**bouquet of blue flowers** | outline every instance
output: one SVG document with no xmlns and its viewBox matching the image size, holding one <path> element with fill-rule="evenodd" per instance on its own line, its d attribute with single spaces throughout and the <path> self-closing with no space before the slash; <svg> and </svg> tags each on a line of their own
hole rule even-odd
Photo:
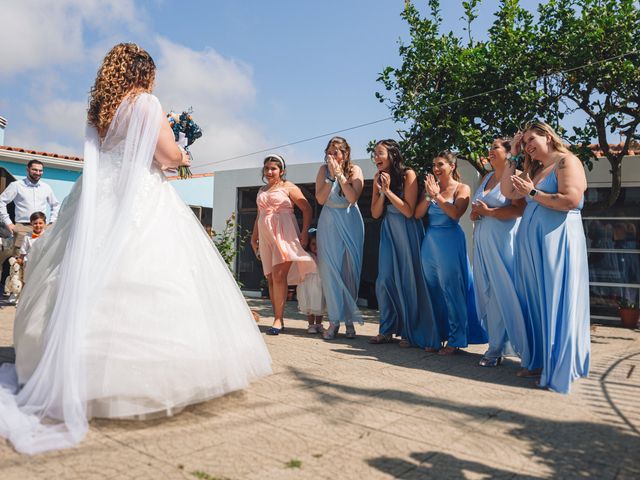
<svg viewBox="0 0 640 480">
<path fill-rule="evenodd" d="M 202 136 L 202 129 L 193 121 L 192 114 L 192 107 L 178 115 L 172 111 L 167 115 L 168 120 L 173 131 L 176 142 L 180 146 L 187 152 L 190 158 L 193 158 L 188 148 L 193 143 Z M 188 166 L 182 166 L 178 167 L 178 177 L 184 179 L 191 178 L 192 174 Z"/>
</svg>

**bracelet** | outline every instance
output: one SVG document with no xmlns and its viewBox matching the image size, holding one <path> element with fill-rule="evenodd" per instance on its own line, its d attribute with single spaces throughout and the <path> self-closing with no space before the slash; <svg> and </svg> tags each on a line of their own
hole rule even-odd
<svg viewBox="0 0 640 480">
<path fill-rule="evenodd" d="M 335 178 L 327 177 L 325 177 L 324 181 L 326 184 L 333 183 L 335 182 Z"/>
<path fill-rule="evenodd" d="M 336 177 L 340 184 L 341 183 L 345 183 L 347 180 L 346 176 L 342 173 L 338 173 L 340 174 L 336 174 Z"/>
<path fill-rule="evenodd" d="M 523 158 L 523 153 L 521 152 L 516 155 L 517 156 L 512 156 L 508 159 L 509 167 L 513 167 L 518 168 L 519 164 Z"/>
</svg>

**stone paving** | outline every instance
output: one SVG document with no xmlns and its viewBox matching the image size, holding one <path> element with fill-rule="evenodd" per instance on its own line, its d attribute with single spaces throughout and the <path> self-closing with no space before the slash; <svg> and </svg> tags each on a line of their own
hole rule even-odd
<svg viewBox="0 0 640 480">
<path fill-rule="evenodd" d="M 454 357 L 443 357 L 414 349 L 403 349 L 396 344 L 368 345 L 367 338 L 376 333 L 376 312 L 368 311 L 366 324 L 358 329 L 358 338 L 349 341 L 342 336 L 330 343 L 306 334 L 305 322 L 294 311 L 295 303 L 288 304 L 287 334 L 265 338 L 273 358 L 274 374 L 255 383 L 247 390 L 188 408 L 175 417 L 142 422 L 93 419 L 87 439 L 74 449 L 28 457 L 16 453 L 6 442 L 0 440 L 0 479 L 131 479 L 135 478 L 192 479 L 377 479 L 466 478 L 470 479 L 553 478 L 640 479 L 640 332 L 598 325 L 592 331 L 592 376 L 575 383 L 571 395 L 564 396 L 536 388 L 533 380 L 516 378 L 517 363 L 510 359 L 497 369 L 483 369 L 476 365 L 484 348 L 475 346 Z M 11 336 L 14 308 L 0 309 L 0 362 L 12 359 Z M 265 300 L 248 300 L 263 315 L 260 324 L 262 331 L 271 323 L 270 308 Z"/>
</svg>

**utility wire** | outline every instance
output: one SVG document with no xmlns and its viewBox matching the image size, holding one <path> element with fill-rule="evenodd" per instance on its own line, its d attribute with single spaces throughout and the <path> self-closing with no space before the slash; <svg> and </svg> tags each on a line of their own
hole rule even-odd
<svg viewBox="0 0 640 480">
<path fill-rule="evenodd" d="M 509 84 L 498 88 L 448 101 L 433 105 L 426 108 L 430 109 L 448 106 L 461 102 L 506 90 L 513 87 L 528 83 L 534 80 L 539 80 L 557 75 L 574 71 L 589 67 L 595 66 L 603 63 L 639 53 L 638 51 L 631 51 L 594 62 L 589 62 L 583 65 L 562 70 L 537 77 L 533 77 Z M 198 165 L 192 167 L 192 169 L 197 169 L 247 157 L 262 153 L 272 152 L 275 150 L 338 134 L 391 120 L 394 116 L 389 116 L 384 118 L 364 123 L 327 133 L 317 135 L 303 139 L 256 151 Z"/>
</svg>

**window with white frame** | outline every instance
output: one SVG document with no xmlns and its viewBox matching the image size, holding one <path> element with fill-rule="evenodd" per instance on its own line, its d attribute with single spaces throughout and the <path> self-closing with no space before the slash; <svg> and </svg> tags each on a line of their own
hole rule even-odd
<svg viewBox="0 0 640 480">
<path fill-rule="evenodd" d="M 587 244 L 589 266 L 591 315 L 592 320 L 618 320 L 617 309 L 622 300 L 638 305 L 640 298 L 640 187 L 623 187 L 616 204 L 604 210 L 595 210 L 594 205 L 608 196 L 610 188 L 590 188 L 586 193 L 583 220 Z"/>
</svg>

